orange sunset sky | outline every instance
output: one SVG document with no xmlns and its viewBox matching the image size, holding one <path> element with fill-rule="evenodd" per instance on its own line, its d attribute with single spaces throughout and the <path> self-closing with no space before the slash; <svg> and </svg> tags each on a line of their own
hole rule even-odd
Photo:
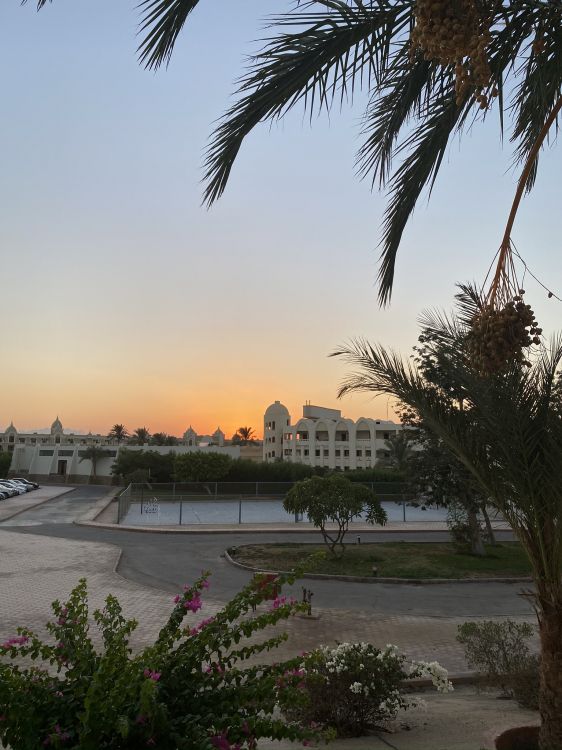
<svg viewBox="0 0 562 750">
<path fill-rule="evenodd" d="M 360 394 L 337 403 L 336 392 L 346 368 L 327 354 L 352 337 L 366 337 L 410 354 L 417 335 L 417 317 L 424 308 L 451 307 L 456 281 L 482 281 L 498 247 L 517 181 L 508 134 L 501 144 L 496 110 L 449 147 L 430 201 L 421 200 L 402 240 L 391 307 L 381 310 L 376 299 L 377 249 L 386 200 L 355 175 L 354 158 L 360 143 L 360 113 L 366 97 L 357 91 L 355 104 L 309 121 L 298 107 L 276 126 L 259 128 L 246 140 L 224 196 L 210 211 L 201 207 L 204 150 L 213 124 L 225 108 L 253 41 L 263 35 L 263 1 L 203 3 L 179 41 L 170 67 L 155 74 L 141 69 L 135 56 L 137 18 L 131 4 L 105 0 L 91 4 L 60 0 L 36 14 L 35 3 L 0 3 L 0 57 L 6 74 L 0 101 L 2 164 L 0 183 L 0 308 L 2 315 L 0 386 L 0 430 L 13 421 L 19 430 L 48 428 L 58 413 L 66 429 L 105 433 L 116 423 L 179 435 L 191 424 L 199 434 L 221 427 L 229 438 L 239 426 L 252 426 L 261 436 L 263 409 L 279 398 L 297 419 L 305 402 L 339 408 L 349 417 L 393 418 L 392 404 Z M 518 213 L 513 239 L 535 274 L 560 295 L 562 290 L 559 231 L 559 145 L 542 158 L 537 185 Z M 527 276 L 527 295 L 546 334 L 561 328 L 561 305 Z"/>
</svg>

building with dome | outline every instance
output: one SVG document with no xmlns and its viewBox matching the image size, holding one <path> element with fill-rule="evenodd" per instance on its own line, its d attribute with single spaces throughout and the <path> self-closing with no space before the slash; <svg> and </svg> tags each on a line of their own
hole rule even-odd
<svg viewBox="0 0 562 750">
<path fill-rule="evenodd" d="M 371 468 L 382 458 L 386 458 L 388 451 L 386 441 L 403 429 L 403 425 L 387 420 L 379 420 L 362 417 L 356 421 L 342 417 L 341 411 L 309 404 L 304 405 L 302 417 L 292 426 L 288 409 L 278 400 L 265 409 L 264 420 L 263 460 L 266 462 L 285 461 L 329 468 L 342 471 Z"/>
<path fill-rule="evenodd" d="M 195 451 L 224 453 L 234 458 L 241 457 L 241 448 L 237 446 L 225 446 L 225 435 L 218 427 L 212 435 L 198 435 L 191 426 L 185 431 L 182 442 L 178 445 L 152 445 L 148 446 L 120 445 L 117 440 L 106 435 L 88 433 L 84 434 L 65 431 L 58 415 L 49 430 L 20 433 L 12 422 L 0 436 L 0 452 L 9 452 L 12 456 L 10 476 L 26 476 L 41 481 L 51 481 L 77 483 L 85 483 L 93 479 L 99 483 L 109 483 L 113 480 L 111 470 L 120 450 L 138 451 L 145 448 L 161 453 L 185 453 Z M 95 477 L 92 461 L 86 456 L 89 447 L 99 447 L 105 453 L 96 460 Z"/>
</svg>

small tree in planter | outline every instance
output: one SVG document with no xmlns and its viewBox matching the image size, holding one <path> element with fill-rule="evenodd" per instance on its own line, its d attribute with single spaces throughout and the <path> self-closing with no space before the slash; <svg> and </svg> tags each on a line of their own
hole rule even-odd
<svg viewBox="0 0 562 750">
<path fill-rule="evenodd" d="M 321 530 L 324 541 L 334 556 L 341 557 L 345 549 L 344 538 L 348 530 L 350 522 L 365 512 L 367 523 L 383 525 L 386 521 L 386 515 L 375 495 L 370 489 L 363 485 L 351 482 L 341 475 L 333 475 L 328 477 L 312 477 L 296 483 L 287 494 L 283 504 L 286 511 L 292 513 L 307 514 L 311 522 Z M 326 525 L 331 522 L 338 527 L 333 531 L 327 530 Z"/>
<path fill-rule="evenodd" d="M 128 639 L 138 623 L 124 618 L 118 600 L 108 595 L 104 610 L 93 613 L 102 637 L 103 648 L 98 652 L 90 639 L 86 583 L 83 578 L 64 605 L 57 601 L 52 604 L 55 620 L 46 625 L 55 642 L 47 644 L 27 628 L 18 628 L 18 635 L 0 645 L 0 655 L 10 658 L 10 663 L 0 662 L 0 744 L 23 750 L 35 750 L 39 747 L 76 748 L 83 750 L 136 750 L 141 747 L 156 747 L 160 750 L 198 750 L 255 748 L 258 737 L 307 740 L 320 737 L 319 732 L 294 722 L 283 722 L 273 714 L 279 699 L 292 702 L 287 693 L 298 692 L 298 676 L 290 677 L 299 659 L 271 666 L 243 666 L 246 659 L 277 647 L 287 637 L 284 633 L 257 643 L 240 643 L 243 639 L 298 612 L 304 606 L 284 597 L 275 599 L 268 610 L 245 618 L 251 608 L 263 600 L 261 591 L 251 584 L 240 592 L 222 611 L 192 627 L 184 622 L 186 615 L 200 610 L 208 576 L 204 575 L 175 598 L 171 615 L 154 643 L 133 656 Z M 19 657 L 44 662 L 40 667 L 21 666 L 13 661 Z M 295 580 L 292 576 L 279 576 L 278 585 Z M 283 691 L 278 685 L 283 676 Z"/>
</svg>

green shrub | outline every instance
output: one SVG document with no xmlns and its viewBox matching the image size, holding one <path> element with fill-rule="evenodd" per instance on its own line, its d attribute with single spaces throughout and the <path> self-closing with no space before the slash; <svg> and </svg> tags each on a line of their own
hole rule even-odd
<svg viewBox="0 0 562 750">
<path fill-rule="evenodd" d="M 171 482 L 173 479 L 175 452 L 163 453 L 152 450 L 132 450 L 125 448 L 120 448 L 117 458 L 112 467 L 112 475 L 125 479 L 137 472 L 143 472 L 143 476 L 148 477 L 154 482 L 161 483 Z"/>
<path fill-rule="evenodd" d="M 511 675 L 510 684 L 515 700 L 523 707 L 532 710 L 539 710 L 540 664 L 540 658 L 536 655 L 531 655 L 525 662 L 523 666 Z"/>
<path fill-rule="evenodd" d="M 12 458 L 12 453 L 2 451 L 0 454 L 0 478 L 7 478 L 10 469 Z"/>
<path fill-rule="evenodd" d="M 285 723 L 275 716 L 277 701 L 291 702 L 290 694 L 298 694 L 297 679 L 290 676 L 297 660 L 271 666 L 244 666 L 245 660 L 275 647 L 287 637 L 283 634 L 252 644 L 241 640 L 300 611 L 304 606 L 278 596 L 268 610 L 248 615 L 249 611 L 271 593 L 258 577 L 216 615 L 191 628 L 183 619 L 202 606 L 202 591 L 208 586 L 206 573 L 201 578 L 174 598 L 173 610 L 154 643 L 133 656 L 128 642 L 137 622 L 124 619 L 118 600 L 108 595 L 103 611 L 95 611 L 93 616 L 103 638 L 99 653 L 90 639 L 86 581 L 81 580 L 64 605 L 57 601 L 52 604 L 55 619 L 46 626 L 53 643 L 44 642 L 28 628 L 18 628 L 18 635 L 0 645 L 0 654 L 11 661 L 0 661 L 0 744 L 19 750 L 36 750 L 41 747 L 76 748 L 83 750 L 131 750 L 149 746 L 167 750 L 253 748 L 259 737 L 299 739 L 318 737 L 318 732 L 295 722 Z M 277 587 L 294 578 L 286 576 L 276 580 Z M 25 666 L 29 660 L 40 660 L 41 666 Z M 25 659 L 23 665 L 16 663 L 17 657 Z"/>
<path fill-rule="evenodd" d="M 232 459 L 229 455 L 216 452 L 193 451 L 188 453 L 176 456 L 174 464 L 174 474 L 176 479 L 181 482 L 217 482 L 223 480 L 228 473 L 232 463 Z"/>
<path fill-rule="evenodd" d="M 290 719 L 304 724 L 334 729 L 338 736 L 360 736 L 394 718 L 400 709 L 406 709 L 414 703 L 404 695 L 403 680 L 414 677 L 429 676 L 439 691 L 446 692 L 453 689 L 445 669 L 435 662 L 431 663 L 420 662 L 408 663 L 395 646 L 387 645 L 383 651 L 368 643 L 340 643 L 335 648 L 321 647 L 305 655 L 302 662 L 294 673 L 300 678 L 302 693 L 300 699 L 287 705 L 281 701 L 281 707 L 285 715 Z"/>
<path fill-rule="evenodd" d="M 513 696 L 513 675 L 527 671 L 530 664 L 531 656 L 528 641 L 534 634 L 533 627 L 527 623 L 518 623 L 512 620 L 499 621 L 467 622 L 458 627 L 457 640 L 464 646 L 467 663 L 483 675 L 490 684 L 499 686 L 505 696 Z"/>
</svg>

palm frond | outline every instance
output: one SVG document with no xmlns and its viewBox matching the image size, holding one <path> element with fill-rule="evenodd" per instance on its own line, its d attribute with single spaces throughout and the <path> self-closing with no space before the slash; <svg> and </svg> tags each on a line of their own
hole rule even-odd
<svg viewBox="0 0 562 750">
<path fill-rule="evenodd" d="M 553 12 L 541 18 L 540 27 L 541 41 L 544 46 L 540 50 L 536 47 L 537 41 L 528 40 L 527 62 L 521 66 L 521 81 L 515 91 L 512 105 L 516 115 L 512 141 L 517 141 L 516 158 L 518 162 L 525 162 L 536 141 L 547 118 L 562 94 L 562 30 L 558 13 Z M 526 185 L 527 192 L 531 190 L 535 182 L 538 166 L 538 157 L 536 158 Z"/>
<path fill-rule="evenodd" d="M 370 86 L 371 81 L 379 78 L 386 64 L 392 38 L 409 23 L 409 8 L 381 3 L 372 8 L 357 0 L 349 4 L 341 0 L 330 0 L 324 12 L 295 12 L 271 20 L 276 28 L 291 27 L 290 31 L 274 36 L 254 59 L 248 74 L 241 80 L 238 92 L 241 97 L 230 109 L 214 133 L 207 153 L 204 200 L 210 206 L 223 192 L 243 140 L 258 123 L 280 117 L 301 101 L 311 114 L 318 109 L 329 109 L 335 98 L 353 97 L 356 87 Z"/>
<path fill-rule="evenodd" d="M 406 152 L 407 156 L 392 176 L 389 191 L 389 201 L 384 220 L 379 275 L 379 300 L 382 305 L 389 303 L 393 285 L 396 257 L 405 227 L 423 190 L 427 185 L 431 189 L 435 181 L 452 134 L 461 127 L 469 113 L 472 102 L 468 100 L 460 108 L 455 102 L 453 81 L 451 80 L 449 92 L 438 95 L 431 103 L 427 117 L 418 125 L 399 147 L 398 152 Z"/>
<path fill-rule="evenodd" d="M 137 51 L 141 62 L 149 69 L 158 69 L 163 63 L 168 64 L 172 55 L 176 41 L 188 17 L 198 4 L 200 0 L 141 0 L 138 6 L 142 12 L 139 33 L 144 33 L 145 35 Z"/>
</svg>

